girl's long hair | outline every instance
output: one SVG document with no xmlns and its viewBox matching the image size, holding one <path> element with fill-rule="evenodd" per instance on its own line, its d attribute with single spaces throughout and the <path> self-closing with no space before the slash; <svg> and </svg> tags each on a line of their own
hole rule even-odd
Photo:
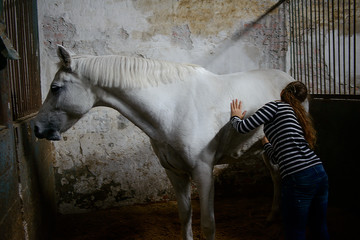
<svg viewBox="0 0 360 240">
<path fill-rule="evenodd" d="M 305 110 L 302 104 L 307 98 L 308 95 L 306 86 L 302 83 L 298 81 L 289 83 L 282 91 L 281 94 L 281 100 L 291 105 L 300 124 L 303 130 L 305 138 L 309 145 L 311 149 L 314 149 L 316 142 L 316 130 L 314 129 L 312 120 L 309 114 Z"/>
</svg>

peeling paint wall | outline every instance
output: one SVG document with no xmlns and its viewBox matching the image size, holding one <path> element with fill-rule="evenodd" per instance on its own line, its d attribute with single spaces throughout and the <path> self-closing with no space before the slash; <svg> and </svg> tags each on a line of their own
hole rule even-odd
<svg viewBox="0 0 360 240">
<path fill-rule="evenodd" d="M 55 167 L 56 171 L 57 188 L 60 204 L 60 211 L 66 213 L 76 211 L 80 212 L 86 209 L 103 208 L 129 204 L 168 200 L 173 198 L 172 190 L 164 171 L 152 151 L 148 137 L 124 117 L 114 110 L 105 108 L 97 108 L 89 114 L 69 132 L 63 135 L 64 139 L 56 144 L 57 149 Z"/>
<path fill-rule="evenodd" d="M 109 0 L 105 1 L 87 0 L 39 0 L 38 5 L 41 54 L 41 66 L 42 94 L 44 99 L 56 70 L 56 44 L 62 44 L 76 53 L 100 55 L 113 54 L 138 55 L 150 58 L 199 64 L 216 73 L 228 73 L 261 68 L 270 68 L 287 69 L 286 54 L 287 56 L 286 4 L 267 16 L 235 41 L 231 40 L 235 33 L 250 26 L 251 21 L 255 20 L 278 1 L 274 0 L 236 1 L 227 0 L 223 1 L 153 0 Z M 98 208 L 103 208 L 128 204 L 165 200 L 174 198 L 170 183 L 152 150 L 147 136 L 116 111 L 105 108 L 95 108 L 66 133 L 62 141 L 54 143 L 56 154 L 55 166 L 56 186 L 60 213 L 80 212 Z"/>
</svg>

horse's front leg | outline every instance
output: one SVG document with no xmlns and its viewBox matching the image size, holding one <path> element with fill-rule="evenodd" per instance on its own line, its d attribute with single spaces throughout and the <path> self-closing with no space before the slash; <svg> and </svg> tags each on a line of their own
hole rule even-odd
<svg viewBox="0 0 360 240">
<path fill-rule="evenodd" d="M 180 221 L 181 225 L 182 238 L 185 240 L 193 240 L 192 225 L 192 218 L 191 195 L 191 182 L 190 175 L 185 173 L 186 172 L 180 173 L 174 168 L 173 164 L 169 163 L 169 159 L 176 160 L 181 163 L 181 159 L 177 157 L 176 153 L 169 145 L 160 143 L 155 141 L 156 140 L 151 139 L 152 146 L 155 153 L 158 157 L 162 165 L 165 169 L 168 177 L 174 189 L 177 201 Z"/>
<path fill-rule="evenodd" d="M 177 201 L 180 221 L 181 221 L 181 226 L 182 238 L 185 240 L 193 240 L 192 226 L 192 218 L 191 195 L 191 183 L 189 175 L 183 175 L 175 173 L 170 170 L 166 170 L 166 172 L 174 189 Z"/>
<path fill-rule="evenodd" d="M 201 219 L 201 226 L 202 232 L 207 240 L 211 240 L 215 239 L 215 228 L 214 205 L 214 187 L 213 172 L 213 168 L 207 164 L 203 162 L 199 162 L 199 163 L 193 172 L 193 178 L 197 186 L 199 194 L 200 201 Z"/>
</svg>

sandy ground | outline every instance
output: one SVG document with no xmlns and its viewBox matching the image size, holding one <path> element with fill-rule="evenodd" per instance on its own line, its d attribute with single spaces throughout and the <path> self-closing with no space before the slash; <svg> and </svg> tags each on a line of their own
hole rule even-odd
<svg viewBox="0 0 360 240">
<path fill-rule="evenodd" d="M 54 235 L 53 240 L 131 240 L 137 239 L 152 240 L 167 240 L 180 239 L 180 224 L 178 219 L 176 201 L 169 201 L 169 202 L 130 206 L 113 209 L 95 211 L 90 213 L 58 216 L 57 225 Z M 270 209 L 271 197 L 261 197 L 261 196 L 246 198 L 244 196 L 228 197 L 221 197 L 217 196 L 215 200 L 216 232 L 216 239 L 225 240 L 241 239 L 242 240 L 279 240 L 283 239 L 280 218 L 271 224 L 269 224 L 265 221 Z M 354 213 L 339 208 L 333 207 L 330 204 L 328 214 L 328 223 L 329 231 L 332 240 L 339 239 L 353 239 L 357 234 L 358 221 Z M 194 239 L 202 239 L 200 236 L 200 216 L 198 200 L 193 200 L 193 225 Z"/>
</svg>

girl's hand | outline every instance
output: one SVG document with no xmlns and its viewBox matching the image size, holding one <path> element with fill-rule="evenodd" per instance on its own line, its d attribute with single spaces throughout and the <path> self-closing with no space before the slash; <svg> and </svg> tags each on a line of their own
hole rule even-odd
<svg viewBox="0 0 360 240">
<path fill-rule="evenodd" d="M 237 116 L 241 119 L 243 119 L 246 113 L 246 111 L 243 112 L 242 109 L 242 102 L 237 99 L 234 100 L 233 99 L 230 105 L 231 109 L 231 117 L 236 116 Z"/>
<path fill-rule="evenodd" d="M 266 145 L 264 144 L 269 143 L 269 141 L 266 137 L 265 135 L 262 139 L 262 145 Z"/>
</svg>

